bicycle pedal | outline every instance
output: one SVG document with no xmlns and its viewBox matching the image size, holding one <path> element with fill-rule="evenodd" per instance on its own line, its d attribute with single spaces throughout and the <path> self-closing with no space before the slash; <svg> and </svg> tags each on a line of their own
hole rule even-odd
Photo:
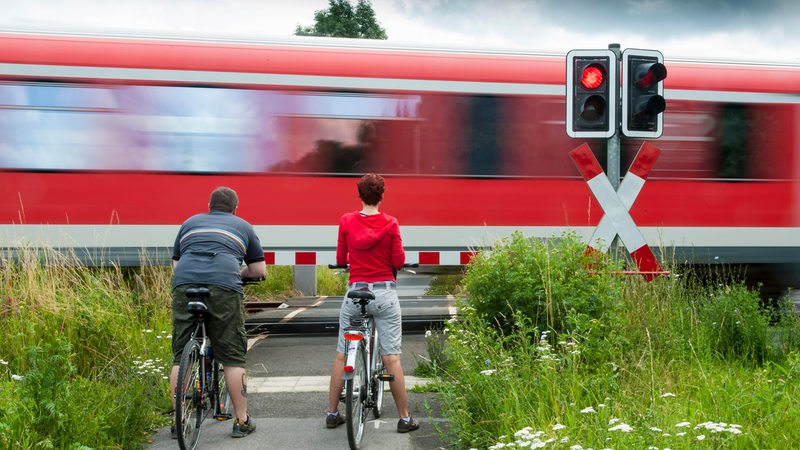
<svg viewBox="0 0 800 450">
<path fill-rule="evenodd" d="M 219 414 L 215 416 L 215 417 L 217 421 L 225 421 L 229 420 L 233 418 L 232 414 Z"/>
<path fill-rule="evenodd" d="M 377 376 L 377 378 L 378 380 L 386 382 L 390 382 L 394 381 L 395 377 L 393 374 L 381 374 Z"/>
</svg>

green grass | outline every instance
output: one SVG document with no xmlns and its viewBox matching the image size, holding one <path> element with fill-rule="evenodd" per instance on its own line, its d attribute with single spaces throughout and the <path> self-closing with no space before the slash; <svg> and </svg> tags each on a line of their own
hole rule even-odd
<svg viewBox="0 0 800 450">
<path fill-rule="evenodd" d="M 613 275 L 628 263 L 598 258 L 589 261 L 583 253 L 586 245 L 569 236 L 546 242 L 525 239 L 519 233 L 473 261 L 464 274 L 439 282 L 447 293 L 459 292 L 459 319 L 427 334 L 428 358 L 420 361 L 415 374 L 435 378 L 426 388 L 439 390 L 447 425 L 448 449 L 528 448 L 784 449 L 800 441 L 796 418 L 800 416 L 800 325 L 787 300 L 777 313 L 763 309 L 757 295 L 732 278 L 686 273 L 645 282 L 640 278 Z M 170 268 L 144 266 L 136 269 L 80 267 L 66 256 L 30 253 L 17 262 L 0 261 L 0 440 L 14 449 L 141 448 L 154 429 L 169 424 L 168 372 L 170 364 Z M 248 299 L 279 299 L 291 295 L 291 267 L 271 267 L 267 282 L 247 287 Z M 346 275 L 319 267 L 319 294 L 338 296 L 345 291 Z"/>
<path fill-rule="evenodd" d="M 75 258 L 52 251 L 39 252 L 31 250 L 15 261 L 0 260 L 0 436 L 0 441 L 15 449 L 53 448 L 58 449 L 109 448 L 140 449 L 155 429 L 169 424 L 171 407 L 168 378 L 171 362 L 171 268 L 165 267 L 117 268 L 85 268 Z M 268 301 L 281 300 L 293 295 L 291 267 L 269 267 L 265 282 L 245 287 L 247 301 Z M 319 266 L 318 281 L 320 295 L 341 295 L 346 289 L 346 276 Z"/>
<path fill-rule="evenodd" d="M 477 260 L 468 269 L 464 283 L 469 297 L 461 298 L 459 320 L 428 337 L 437 349 L 427 370 L 436 372 L 445 415 L 449 421 L 449 440 L 453 449 L 543 448 L 686 449 L 711 448 L 758 449 L 788 449 L 800 441 L 800 429 L 792 425 L 800 413 L 800 325 L 787 300 L 778 315 L 761 307 L 759 296 L 735 281 L 688 275 L 661 277 L 648 284 L 639 277 L 616 276 L 618 262 L 584 259 L 584 245 L 572 237 L 550 242 L 530 241 L 517 234 Z M 591 261 L 592 272 L 585 269 Z"/>
<path fill-rule="evenodd" d="M 133 272 L 118 268 L 86 269 L 72 263 L 70 259 L 53 254 L 44 255 L 48 262 L 45 266 L 37 253 L 30 252 L 17 262 L 2 261 L 0 269 L 0 326 L 0 442 L 11 443 L 11 448 L 138 448 L 144 441 L 147 432 L 168 422 L 164 413 L 170 409 L 167 369 L 171 364 L 169 294 L 170 269 L 144 267 Z"/>
</svg>

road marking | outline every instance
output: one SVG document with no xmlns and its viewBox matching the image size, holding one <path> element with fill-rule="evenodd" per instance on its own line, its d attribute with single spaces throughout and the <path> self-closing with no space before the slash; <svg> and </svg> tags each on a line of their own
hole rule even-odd
<svg viewBox="0 0 800 450">
<path fill-rule="evenodd" d="M 319 306 L 324 303 L 328 296 L 320 296 L 318 300 L 309 306 L 301 307 L 289 313 L 285 316 L 278 322 L 282 323 L 289 322 L 293 318 L 302 312 L 310 308 L 314 308 Z"/>
<path fill-rule="evenodd" d="M 310 392 L 328 392 L 329 388 L 330 376 L 278 376 L 256 377 L 248 376 L 248 393 Z M 411 376 L 405 376 L 406 389 L 410 389 L 417 386 L 423 386 L 430 382 L 430 379 Z M 384 383 L 386 391 L 389 389 L 388 383 Z"/>
</svg>

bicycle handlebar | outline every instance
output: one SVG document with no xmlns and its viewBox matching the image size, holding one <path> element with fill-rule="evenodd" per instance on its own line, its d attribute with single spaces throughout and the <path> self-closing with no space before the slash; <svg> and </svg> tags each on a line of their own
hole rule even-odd
<svg viewBox="0 0 800 450">
<path fill-rule="evenodd" d="M 243 277 L 242 280 L 243 285 L 251 284 L 255 284 L 265 280 L 265 276 L 261 277 Z"/>
<path fill-rule="evenodd" d="M 349 269 L 349 265 L 348 264 L 342 265 L 332 264 L 328 264 L 328 268 L 331 269 Z M 403 268 L 403 269 L 408 268 L 418 268 L 420 264 L 416 263 L 404 263 Z"/>
</svg>

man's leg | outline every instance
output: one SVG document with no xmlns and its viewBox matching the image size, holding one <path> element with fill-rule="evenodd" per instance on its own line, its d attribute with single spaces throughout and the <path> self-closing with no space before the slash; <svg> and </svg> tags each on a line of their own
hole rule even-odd
<svg viewBox="0 0 800 450">
<path fill-rule="evenodd" d="M 242 422 L 248 421 L 248 405 L 247 392 L 246 371 L 243 367 L 224 366 L 225 377 L 227 389 L 231 396 L 233 403 L 236 417 Z"/>
</svg>

